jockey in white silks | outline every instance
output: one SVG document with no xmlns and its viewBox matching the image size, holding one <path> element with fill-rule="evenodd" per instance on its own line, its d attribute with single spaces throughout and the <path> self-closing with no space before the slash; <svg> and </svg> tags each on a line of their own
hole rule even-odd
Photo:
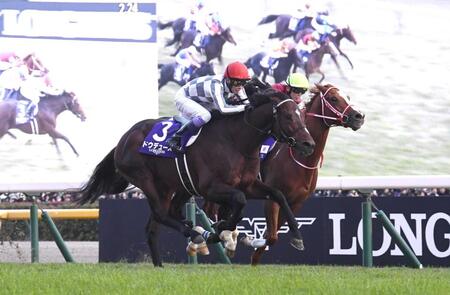
<svg viewBox="0 0 450 295">
<path fill-rule="evenodd" d="M 180 81 L 187 82 L 191 76 L 195 68 L 200 68 L 201 64 L 201 56 L 199 52 L 195 46 L 191 44 L 191 46 L 183 49 L 179 51 L 175 58 L 177 65 L 174 72 L 174 80 Z"/>
</svg>

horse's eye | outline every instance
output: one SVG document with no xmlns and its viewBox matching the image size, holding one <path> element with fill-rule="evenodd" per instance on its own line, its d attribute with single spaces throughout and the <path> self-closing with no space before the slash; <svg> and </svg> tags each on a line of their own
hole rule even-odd
<svg viewBox="0 0 450 295">
<path fill-rule="evenodd" d="M 335 96 L 331 96 L 333 97 L 330 97 L 330 100 L 333 102 L 337 102 L 337 98 Z"/>
</svg>

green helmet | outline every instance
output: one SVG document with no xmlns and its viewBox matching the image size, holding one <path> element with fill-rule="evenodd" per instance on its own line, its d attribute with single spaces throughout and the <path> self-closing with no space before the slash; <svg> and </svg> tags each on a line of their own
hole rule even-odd
<svg viewBox="0 0 450 295">
<path fill-rule="evenodd" d="M 304 88 L 308 89 L 309 87 L 309 82 L 305 75 L 298 73 L 293 73 L 289 75 L 286 80 L 286 84 L 291 87 L 298 88 Z"/>
</svg>

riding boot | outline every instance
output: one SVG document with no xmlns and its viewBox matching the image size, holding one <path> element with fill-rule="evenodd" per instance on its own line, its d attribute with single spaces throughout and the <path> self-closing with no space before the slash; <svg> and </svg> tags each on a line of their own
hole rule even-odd
<svg viewBox="0 0 450 295">
<path fill-rule="evenodd" d="M 180 127 L 180 129 L 176 131 L 176 133 L 167 141 L 167 145 L 174 151 L 180 153 L 182 152 L 181 141 L 181 139 L 184 134 L 187 130 L 192 130 L 196 128 L 193 122 L 189 121 Z"/>
</svg>

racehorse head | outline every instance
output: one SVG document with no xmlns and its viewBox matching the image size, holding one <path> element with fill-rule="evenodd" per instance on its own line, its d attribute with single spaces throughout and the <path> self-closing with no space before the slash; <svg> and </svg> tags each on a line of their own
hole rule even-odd
<svg viewBox="0 0 450 295">
<path fill-rule="evenodd" d="M 231 31 L 230 27 L 229 27 L 222 31 L 222 34 L 221 32 L 220 37 L 224 39 L 224 40 L 233 44 L 233 45 L 237 45 L 236 41 L 235 40 L 230 31 Z"/>
<path fill-rule="evenodd" d="M 80 118 L 81 121 L 85 121 L 86 117 L 83 109 L 80 104 L 78 99 L 74 93 L 73 92 L 69 92 L 63 91 L 65 92 L 61 95 L 66 99 L 64 101 L 66 109 L 70 110 L 76 117 Z"/>
<path fill-rule="evenodd" d="M 280 142 L 284 142 L 298 150 L 300 154 L 307 156 L 313 153 L 315 145 L 314 141 L 306 128 L 304 120 L 301 116 L 300 110 L 295 102 L 290 97 L 283 93 L 271 89 L 267 89 L 256 93 L 250 98 L 251 104 L 257 109 L 260 104 L 272 103 L 272 124 L 266 128 L 269 130 L 260 130 L 272 135 Z"/>
<path fill-rule="evenodd" d="M 350 106 L 349 98 L 344 97 L 339 93 L 339 89 L 329 84 L 323 86 L 318 84 L 310 90 L 314 95 L 311 101 L 307 102 L 306 105 L 307 115 L 322 118 L 323 123 L 328 127 L 339 126 L 348 127 L 356 131 L 364 124 L 365 115 L 361 112 L 357 110 L 351 105 Z"/>
<path fill-rule="evenodd" d="M 356 45 L 357 45 L 357 43 L 356 38 L 355 38 L 353 33 L 349 26 L 335 30 L 337 31 L 337 34 L 341 34 L 343 38 L 345 38 Z"/>
</svg>

